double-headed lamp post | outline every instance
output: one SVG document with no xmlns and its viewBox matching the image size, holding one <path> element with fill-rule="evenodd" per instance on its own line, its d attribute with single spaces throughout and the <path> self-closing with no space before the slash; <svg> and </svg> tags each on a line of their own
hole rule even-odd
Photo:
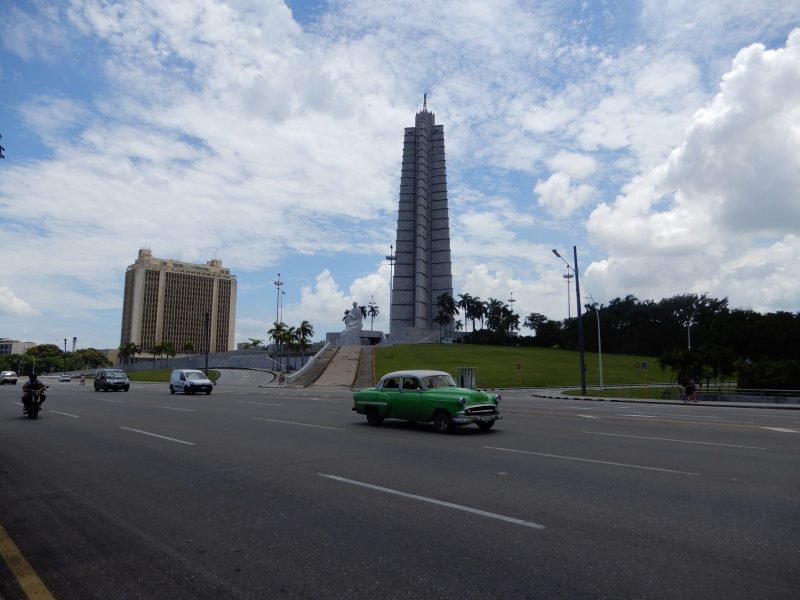
<svg viewBox="0 0 800 600">
<path fill-rule="evenodd" d="M 577 255 L 577 247 L 573 245 L 574 261 L 573 271 L 576 282 L 576 297 L 578 332 L 578 338 L 580 362 L 581 388 L 581 393 L 586 395 L 586 375 L 584 355 L 584 341 L 581 308 L 581 302 L 579 282 L 579 273 Z M 559 258 L 569 267 L 569 263 L 562 257 L 556 249 L 552 249 L 553 254 Z"/>
<path fill-rule="evenodd" d="M 393 291 L 393 269 L 396 259 L 396 254 L 394 251 L 393 245 L 390 245 L 390 253 L 387 255 L 385 255 L 385 259 L 389 261 L 390 267 L 390 282 L 389 288 L 390 292 L 389 303 L 389 333 L 391 336 L 391 319 L 392 307 L 393 297 L 392 299 Z"/>
</svg>

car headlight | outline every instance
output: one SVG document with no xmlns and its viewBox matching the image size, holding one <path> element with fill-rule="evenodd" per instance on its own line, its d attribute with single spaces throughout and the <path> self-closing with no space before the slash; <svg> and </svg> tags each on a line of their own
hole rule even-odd
<svg viewBox="0 0 800 600">
<path fill-rule="evenodd" d="M 462 397 L 459 398 L 459 402 L 461 406 L 464 406 L 466 403 L 466 398 L 462 396 Z"/>
<path fill-rule="evenodd" d="M 500 395 L 496 395 L 495 398 L 495 404 L 499 404 L 501 400 L 501 396 Z"/>
</svg>

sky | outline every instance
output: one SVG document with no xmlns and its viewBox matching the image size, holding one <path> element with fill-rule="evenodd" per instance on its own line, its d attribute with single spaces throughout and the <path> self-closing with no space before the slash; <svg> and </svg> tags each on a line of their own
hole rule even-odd
<svg viewBox="0 0 800 600">
<path fill-rule="evenodd" d="M 390 247 L 395 241 L 403 131 L 422 107 L 423 97 L 445 131 L 454 293 L 511 301 L 522 318 L 534 311 L 559 320 L 575 314 L 574 279 L 570 309 L 565 265 L 551 252 L 555 247 L 571 264 L 576 246 L 582 295 L 601 303 L 631 294 L 642 300 L 694 293 L 729 299 L 729 306 L 763 311 L 800 311 L 800 4 L 783 0 L 593 0 L 440 0 L 289 0 L 1 0 L 0 8 L 0 136 L 6 158 L 0 162 L 0 337 L 47 344 L 78 337 L 78 347 L 115 348 L 119 345 L 125 270 L 146 246 L 156 257 L 203 263 L 216 257 L 238 277 L 236 342 L 265 338 L 276 316 L 278 273 L 283 282 L 282 317 L 291 326 L 308 319 L 319 338 L 343 328 L 342 314 L 355 301 L 380 307 L 373 329 L 388 331 Z"/>
</svg>

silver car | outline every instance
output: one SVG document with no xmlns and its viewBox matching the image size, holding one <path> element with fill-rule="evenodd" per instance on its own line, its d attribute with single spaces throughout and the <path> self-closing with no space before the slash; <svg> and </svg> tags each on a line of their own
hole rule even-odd
<svg viewBox="0 0 800 600">
<path fill-rule="evenodd" d="M 0 374 L 0 384 L 9 384 L 16 385 L 18 377 L 16 372 L 12 371 L 3 371 Z"/>
</svg>

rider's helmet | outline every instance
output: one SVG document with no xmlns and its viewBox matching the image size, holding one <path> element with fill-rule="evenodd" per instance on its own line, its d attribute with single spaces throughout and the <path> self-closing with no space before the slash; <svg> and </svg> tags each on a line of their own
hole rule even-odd
<svg viewBox="0 0 800 600">
<path fill-rule="evenodd" d="M 31 373 L 30 375 L 29 373 L 29 378 L 31 382 L 33 382 L 37 380 L 37 376 L 35 373 Z"/>
</svg>

